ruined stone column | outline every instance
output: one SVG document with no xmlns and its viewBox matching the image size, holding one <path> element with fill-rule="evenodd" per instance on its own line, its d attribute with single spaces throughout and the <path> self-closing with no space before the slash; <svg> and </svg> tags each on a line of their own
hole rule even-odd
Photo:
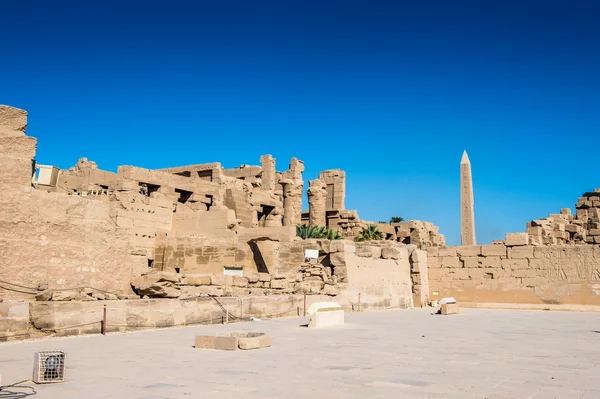
<svg viewBox="0 0 600 399">
<path fill-rule="evenodd" d="M 303 184 L 297 184 L 290 182 L 283 185 L 283 205 L 284 209 L 283 222 L 283 226 L 293 226 L 298 225 L 301 221 L 302 206 Z"/>
<path fill-rule="evenodd" d="M 460 170 L 461 200 L 461 245 L 476 245 L 474 215 L 474 204 L 471 169 L 470 161 L 465 150 L 461 159 Z"/>
<path fill-rule="evenodd" d="M 326 184 L 319 179 L 309 181 L 308 197 L 309 207 L 309 224 L 313 226 L 326 226 L 326 196 L 327 198 Z"/>
<path fill-rule="evenodd" d="M 270 154 L 261 156 L 260 160 L 262 167 L 262 187 L 261 185 L 262 190 L 275 190 L 276 179 L 275 160 Z"/>
<path fill-rule="evenodd" d="M 23 195 L 23 188 L 30 188 L 32 184 L 32 177 L 34 173 L 33 165 L 32 161 L 35 157 L 37 140 L 25 134 L 27 123 L 27 112 L 23 110 L 7 106 L 0 105 L 0 164 L 2 167 L 2 172 L 0 175 L 0 188 L 1 186 L 0 196 L 9 195 Z"/>
<path fill-rule="evenodd" d="M 289 170 L 283 173 L 282 179 L 280 181 L 283 187 L 283 205 L 284 209 L 283 222 L 283 226 L 294 226 L 301 223 L 302 211 L 303 182 L 302 177 L 302 173 L 304 170 L 304 162 L 292 157 Z"/>
</svg>

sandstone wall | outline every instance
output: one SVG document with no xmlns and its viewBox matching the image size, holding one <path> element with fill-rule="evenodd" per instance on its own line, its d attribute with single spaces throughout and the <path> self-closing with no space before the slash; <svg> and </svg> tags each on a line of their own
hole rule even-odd
<svg viewBox="0 0 600 399">
<path fill-rule="evenodd" d="M 526 234 L 507 235 L 507 245 L 497 244 L 474 246 L 428 248 L 428 269 L 431 300 L 451 296 L 462 302 L 545 304 L 567 304 L 600 305 L 600 247 L 588 245 L 538 246 L 523 245 L 528 242 Z"/>
<path fill-rule="evenodd" d="M 176 299 L 160 299 L 84 302 L 33 302 L 29 304 L 29 317 L 34 328 L 28 330 L 32 337 L 40 334 L 73 335 L 100 333 L 104 304 L 107 309 L 107 332 L 138 330 L 140 329 L 205 324 L 220 324 L 228 319 L 225 312 L 229 311 L 229 323 L 254 317 L 263 319 L 283 317 L 304 316 L 304 295 L 282 295 L 267 297 L 219 298 L 218 302 L 211 298 L 207 297 L 184 301 Z M 328 297 L 311 295 L 306 297 L 307 308 L 314 302 L 329 301 Z M 2 332 L 0 336 L 0 340 L 5 340 L 14 335 Z"/>
<path fill-rule="evenodd" d="M 363 310 L 370 307 L 383 308 L 405 308 L 412 307 L 412 287 L 409 254 L 408 249 L 403 246 L 381 242 L 355 243 L 351 241 L 343 241 L 342 252 L 331 254 L 331 263 L 335 265 L 345 264 L 345 270 L 347 274 L 346 283 L 341 285 L 340 303 L 356 303 L 360 293 L 360 305 Z"/>
<path fill-rule="evenodd" d="M 123 230 L 118 228 L 109 214 L 109 203 L 89 197 L 69 196 L 62 194 L 31 189 L 32 169 L 32 160 L 35 155 L 35 139 L 25 136 L 27 114 L 23 111 L 8 107 L 0 106 L 0 143 L 2 143 L 0 157 L 1 178 L 0 205 L 0 267 L 0 296 L 5 299 L 12 298 L 32 298 L 38 287 L 69 288 L 76 286 L 88 286 L 118 293 L 131 293 L 129 282 L 134 273 L 146 266 L 146 259 L 132 254 L 132 249 L 125 238 Z"/>
</svg>

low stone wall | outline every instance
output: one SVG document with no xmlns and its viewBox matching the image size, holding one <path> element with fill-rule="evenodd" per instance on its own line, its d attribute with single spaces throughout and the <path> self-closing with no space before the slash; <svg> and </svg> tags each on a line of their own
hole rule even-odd
<svg viewBox="0 0 600 399">
<path fill-rule="evenodd" d="M 525 245 L 528 239 L 516 235 L 507 237 L 507 245 L 497 244 L 474 246 L 428 248 L 428 268 L 431 299 L 453 296 L 460 302 L 543 304 L 561 304 L 600 305 L 600 247 L 589 245 L 539 246 Z"/>
<path fill-rule="evenodd" d="M 15 339 L 24 339 L 30 337 L 29 328 L 30 330 L 29 307 L 29 303 L 22 301 L 5 301 L 0 303 L 0 342 L 8 339 L 7 335 Z"/>
<path fill-rule="evenodd" d="M 146 329 L 205 324 L 220 324 L 226 322 L 246 321 L 253 317 L 263 319 L 304 316 L 304 309 L 316 302 L 339 301 L 345 310 L 358 310 L 358 302 L 347 299 L 320 295 L 279 295 L 277 296 L 250 296 L 214 298 L 204 297 L 191 300 L 167 299 L 125 300 L 86 302 L 73 301 L 63 302 L 21 302 L 19 308 L 20 322 L 18 332 L 27 334 L 17 335 L 9 331 L 3 331 L 0 340 L 21 339 L 32 336 L 53 335 L 61 336 L 100 333 L 105 304 L 107 311 L 107 332 L 142 330 Z M 23 318 L 23 309 L 29 313 Z M 373 305 L 366 307 L 377 308 Z"/>
</svg>

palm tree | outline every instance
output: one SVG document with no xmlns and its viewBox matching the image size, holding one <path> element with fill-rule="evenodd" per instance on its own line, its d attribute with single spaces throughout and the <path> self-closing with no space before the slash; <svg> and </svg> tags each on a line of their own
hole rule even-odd
<svg viewBox="0 0 600 399">
<path fill-rule="evenodd" d="M 393 216 L 392 218 L 391 216 L 390 223 L 400 223 L 404 221 L 403 217 Z"/>
<path fill-rule="evenodd" d="M 362 230 L 356 238 L 356 241 L 362 242 L 363 241 L 383 240 L 383 234 L 378 228 L 376 225 L 372 224 L 362 229 Z"/>
<path fill-rule="evenodd" d="M 320 226 L 302 225 L 297 225 L 296 230 L 297 236 L 303 239 L 319 239 L 338 240 L 343 238 L 338 232 L 332 229 Z"/>
<path fill-rule="evenodd" d="M 330 228 L 327 228 L 326 230 L 322 232 L 322 234 L 320 238 L 330 240 L 341 240 L 343 237 L 336 231 Z"/>
<path fill-rule="evenodd" d="M 320 226 L 302 225 L 297 225 L 296 230 L 297 235 L 303 239 L 313 239 L 320 238 L 323 232 L 324 228 Z"/>
</svg>

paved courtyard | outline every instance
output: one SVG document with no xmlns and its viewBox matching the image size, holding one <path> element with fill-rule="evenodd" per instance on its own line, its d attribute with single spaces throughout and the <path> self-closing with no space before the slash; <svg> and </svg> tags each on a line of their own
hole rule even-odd
<svg viewBox="0 0 600 399">
<path fill-rule="evenodd" d="M 143 399 L 178 398 L 240 398 L 244 399 L 275 398 L 347 398 L 524 399 L 600 399 L 600 332 L 600 314 L 559 312 L 462 309 L 459 316 L 432 316 L 430 309 L 348 313 L 344 328 L 317 330 L 300 327 L 307 319 L 285 319 L 247 323 L 68 338 L 32 342 L 0 344 L 0 373 L 5 384 L 31 378 L 33 353 L 40 350 L 62 350 L 68 353 L 66 383 L 36 387 L 38 398 L 136 398 Z M 218 331 L 263 331 L 273 335 L 273 347 L 259 350 L 230 352 L 193 349 L 194 336 Z"/>
</svg>

